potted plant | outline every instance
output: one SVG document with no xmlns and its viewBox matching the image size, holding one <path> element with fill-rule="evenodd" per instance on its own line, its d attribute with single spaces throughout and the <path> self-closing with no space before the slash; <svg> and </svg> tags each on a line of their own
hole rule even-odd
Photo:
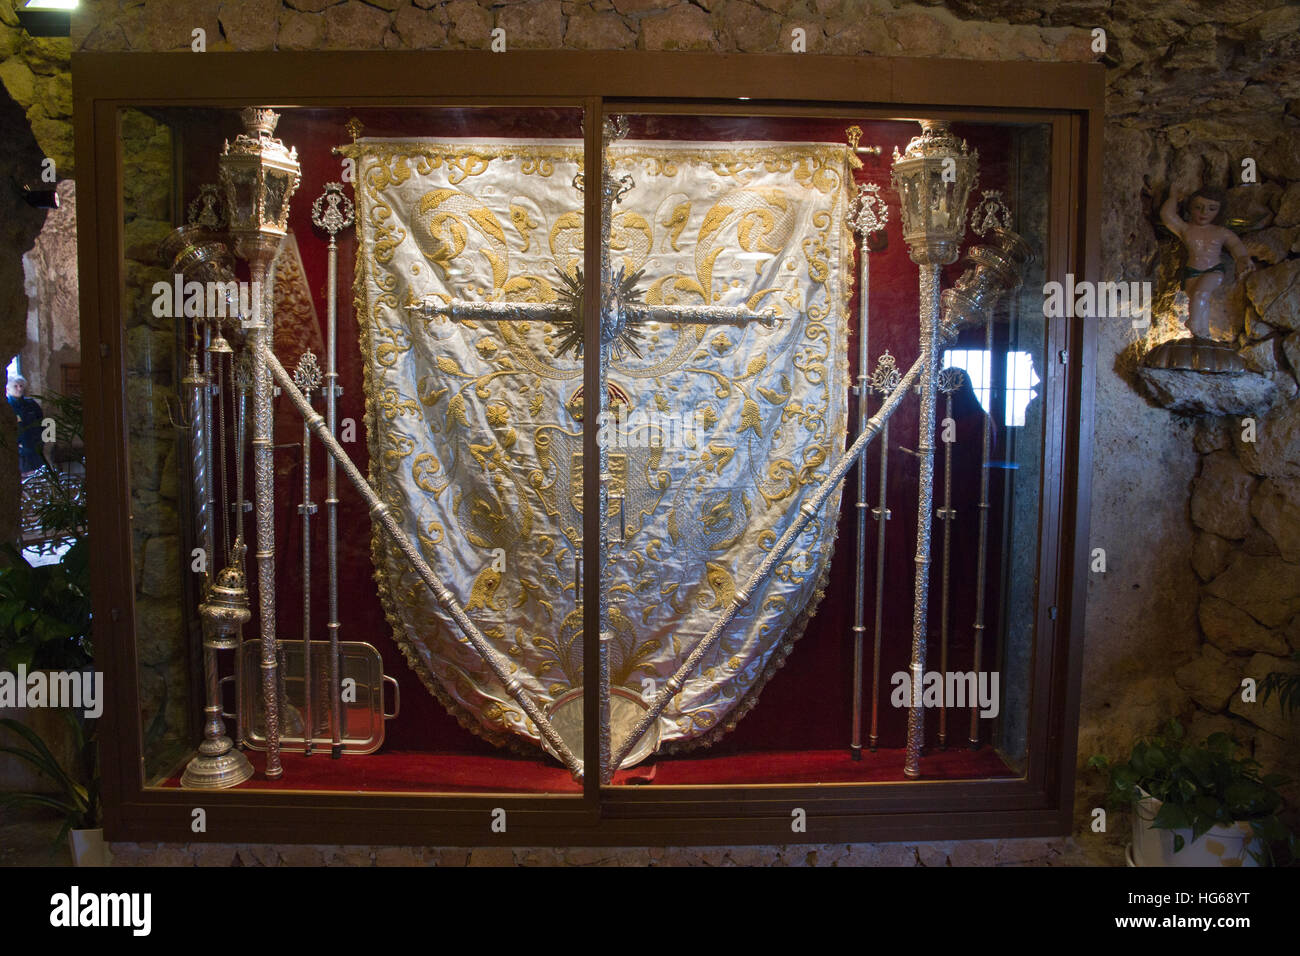
<svg viewBox="0 0 1300 956">
<path fill-rule="evenodd" d="M 1093 755 L 1088 766 L 1109 773 L 1108 804 L 1113 808 L 1128 806 L 1134 810 L 1132 860 L 1136 866 L 1246 866 L 1277 863 L 1273 845 L 1284 842 L 1288 859 L 1294 859 L 1295 837 L 1277 815 L 1284 801 L 1275 788 L 1287 779 L 1279 774 L 1260 775 L 1260 765 L 1252 759 L 1236 757 L 1239 744 L 1225 733 L 1214 733 L 1199 745 L 1185 739 L 1184 727 L 1176 720 L 1170 720 L 1163 733 L 1139 739 L 1125 762 L 1111 764 L 1104 755 Z"/>
<path fill-rule="evenodd" d="M 100 815 L 100 782 L 94 720 L 84 720 L 72 711 L 64 711 L 63 715 L 69 727 L 75 753 L 75 765 L 70 771 L 57 760 L 39 734 L 20 722 L 10 719 L 0 719 L 0 727 L 23 742 L 18 746 L 0 746 L 0 751 L 27 762 L 42 776 L 52 781 L 57 786 L 53 793 L 25 792 L 0 792 L 0 806 L 27 807 L 34 806 L 52 809 L 63 815 L 63 824 L 51 848 L 52 852 L 67 838 L 76 866 L 106 865 L 107 859 Z"/>
</svg>

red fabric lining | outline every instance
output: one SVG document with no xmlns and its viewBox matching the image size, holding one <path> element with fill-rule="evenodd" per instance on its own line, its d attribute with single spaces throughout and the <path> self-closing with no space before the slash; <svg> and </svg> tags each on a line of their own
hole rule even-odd
<svg viewBox="0 0 1300 956">
<path fill-rule="evenodd" d="M 579 794 L 582 788 L 556 763 L 502 755 L 484 756 L 453 752 L 384 751 L 370 756 L 346 756 L 336 762 L 323 753 L 308 758 L 294 754 L 282 754 L 284 776 L 271 782 L 261 774 L 265 764 L 264 754 L 248 753 L 257 773 L 242 789 L 446 793 L 486 793 L 491 792 Z M 852 761 L 845 751 L 764 752 L 738 756 L 699 756 L 658 759 L 618 773 L 615 785 L 693 786 L 698 785 L 796 784 L 903 781 L 904 749 L 864 753 L 862 761 Z M 933 753 L 923 762 L 924 779 L 962 779 L 1007 778 L 1017 775 L 988 747 L 979 750 L 955 749 Z M 179 787 L 179 773 L 163 785 L 169 788 Z"/>
</svg>

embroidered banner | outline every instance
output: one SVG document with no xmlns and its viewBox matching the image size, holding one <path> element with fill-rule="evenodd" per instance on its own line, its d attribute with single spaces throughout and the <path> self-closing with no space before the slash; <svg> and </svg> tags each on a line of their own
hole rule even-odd
<svg viewBox="0 0 1300 956">
<path fill-rule="evenodd" d="M 846 305 L 852 282 L 851 241 L 845 226 L 849 157 L 843 145 L 763 143 L 716 144 L 626 141 L 611 150 L 616 173 L 636 183 L 615 209 L 610 259 L 629 274 L 642 270 L 639 295 L 648 304 L 741 305 L 780 312 L 775 327 L 650 323 L 608 371 L 612 417 L 601 432 L 610 449 L 611 681 L 625 699 L 647 697 L 676 669 L 788 524 L 844 445 L 848 378 Z M 582 548 L 582 360 L 559 353 L 564 332 L 543 322 L 468 322 L 410 312 L 408 303 L 463 300 L 551 302 L 582 263 L 582 195 L 572 184 L 582 160 L 580 144 L 537 141 L 449 142 L 361 139 L 346 150 L 357 161 L 358 257 L 356 296 L 366 360 L 367 417 L 372 482 L 436 570 L 515 668 L 514 675 L 545 709 L 582 686 L 582 633 L 575 558 Z M 773 577 L 662 716 L 660 738 L 668 746 L 706 743 L 734 726 L 791 648 L 816 604 L 833 549 L 838 494 L 791 550 Z M 384 605 L 398 642 L 425 684 L 468 728 L 498 743 L 539 735 L 400 557 L 376 532 L 371 545 Z"/>
</svg>

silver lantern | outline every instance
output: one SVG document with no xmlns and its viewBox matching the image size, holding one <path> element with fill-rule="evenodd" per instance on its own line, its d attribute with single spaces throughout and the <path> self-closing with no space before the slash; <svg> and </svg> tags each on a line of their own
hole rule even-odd
<svg viewBox="0 0 1300 956">
<path fill-rule="evenodd" d="M 230 229 L 237 255 L 247 260 L 260 300 L 254 305 L 252 321 L 245 323 L 253 359 L 255 515 L 261 661 L 267 744 L 266 776 L 274 780 L 283 774 L 280 758 L 280 713 L 278 687 L 278 645 L 276 635 L 274 569 L 272 387 L 266 359 L 271 348 L 274 298 L 268 279 L 273 275 L 273 264 L 287 230 L 291 199 L 302 178 L 295 150 L 286 148 L 274 135 L 279 116 L 273 110 L 250 107 L 240 113 L 246 130 L 224 146 L 219 162 L 219 178 L 226 195 Z"/>
<path fill-rule="evenodd" d="M 978 178 L 978 151 L 970 151 L 966 143 L 952 134 L 945 120 L 920 120 L 922 133 L 911 140 L 902 156 L 895 148 L 891 182 L 899 195 L 904 240 L 908 243 L 910 257 L 919 264 L 945 265 L 955 261 L 964 232 L 968 197 Z"/>
<path fill-rule="evenodd" d="M 946 121 L 921 120 L 922 133 L 911 140 L 901 157 L 895 148 L 891 180 L 899 195 L 904 239 L 909 247 L 909 256 L 920 266 L 920 420 L 918 440 L 919 476 L 917 537 L 913 604 L 914 610 L 910 665 L 911 692 L 904 773 L 911 778 L 919 777 L 924 733 L 924 716 L 920 694 L 925 668 L 933 497 L 935 404 L 941 331 L 940 267 L 956 260 L 965 229 L 967 199 L 977 179 L 978 154 L 950 132 Z"/>
</svg>

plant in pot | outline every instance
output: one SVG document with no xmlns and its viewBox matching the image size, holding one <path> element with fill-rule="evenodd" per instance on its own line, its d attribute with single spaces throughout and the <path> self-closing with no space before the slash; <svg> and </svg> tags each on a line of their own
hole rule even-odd
<svg viewBox="0 0 1300 956">
<path fill-rule="evenodd" d="M 98 750 L 95 738 L 96 720 L 82 718 L 73 711 L 64 711 L 63 715 L 69 727 L 75 755 L 75 766 L 70 769 L 63 766 L 37 732 L 16 720 L 0 718 L 0 728 L 20 741 L 18 746 L 0 746 L 0 752 L 24 760 L 57 786 L 55 792 L 0 792 L 0 807 L 41 807 L 51 809 L 63 816 L 63 824 L 51 847 L 51 854 L 67 839 L 76 865 L 102 865 L 107 862 L 100 815 L 100 778 L 98 770 Z"/>
<path fill-rule="evenodd" d="M 1134 813 L 1132 860 L 1136 866 L 1248 866 L 1292 861 L 1295 857 L 1295 837 L 1277 815 L 1284 802 L 1276 787 L 1287 779 L 1279 774 L 1261 775 L 1261 767 L 1255 760 L 1236 756 L 1240 745 L 1225 733 L 1213 733 L 1200 745 L 1186 739 L 1183 726 L 1172 718 L 1161 733 L 1137 740 L 1127 760 L 1112 765 L 1104 755 L 1093 755 L 1088 766 L 1109 773 L 1108 805 L 1113 808 L 1130 807 Z"/>
</svg>

